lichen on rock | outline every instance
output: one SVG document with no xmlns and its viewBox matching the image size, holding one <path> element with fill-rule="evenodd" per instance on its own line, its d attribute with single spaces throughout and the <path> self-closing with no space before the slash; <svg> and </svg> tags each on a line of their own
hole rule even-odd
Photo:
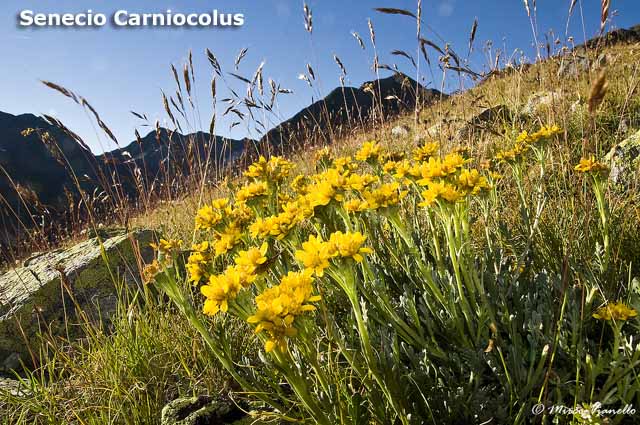
<svg viewBox="0 0 640 425">
<path fill-rule="evenodd" d="M 609 178 L 612 183 L 619 188 L 624 189 L 628 189 L 638 184 L 638 180 L 640 169 L 640 130 L 639 130 L 621 142 L 612 147 L 605 157 L 605 159 L 610 167 L 610 173 Z"/>
<path fill-rule="evenodd" d="M 72 337 L 79 337 L 77 323 L 85 318 L 107 324 L 117 305 L 117 285 L 124 284 L 133 285 L 139 282 L 139 261 L 149 261 L 153 253 L 148 244 L 154 239 L 154 232 L 149 230 L 139 230 L 128 233 L 122 231 L 97 236 L 72 247 L 35 255 L 24 262 L 23 266 L 8 271 L 0 276 L 0 372 L 6 372 L 17 367 L 22 361 L 29 366 L 38 361 L 38 334 L 43 332 Z M 77 317 L 76 311 L 82 311 L 83 318 Z"/>
</svg>

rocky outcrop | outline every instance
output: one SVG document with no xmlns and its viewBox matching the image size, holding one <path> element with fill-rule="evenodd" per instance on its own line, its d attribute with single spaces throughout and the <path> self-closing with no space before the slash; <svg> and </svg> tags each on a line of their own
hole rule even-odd
<svg viewBox="0 0 640 425">
<path fill-rule="evenodd" d="M 402 125 L 398 125 L 398 126 L 393 127 L 391 131 L 391 134 L 394 138 L 399 139 L 405 138 L 409 135 L 410 129 L 406 126 Z"/>
<path fill-rule="evenodd" d="M 248 416 L 235 404 L 230 400 L 219 397 L 215 398 L 202 395 L 195 397 L 178 398 L 165 405 L 162 410 L 161 425 L 180 425 L 233 424 L 237 425 L 253 423 Z"/>
<path fill-rule="evenodd" d="M 575 78 L 584 72 L 588 72 L 590 68 L 590 62 L 588 56 L 577 55 L 573 55 L 569 54 L 561 58 L 560 66 L 557 73 L 559 77 L 563 77 L 565 78 L 570 77 Z"/>
<path fill-rule="evenodd" d="M 627 44 L 640 42 L 640 24 L 626 29 L 624 28 L 611 31 L 601 37 L 594 38 L 588 41 L 583 45 L 577 47 L 582 48 L 586 47 L 590 49 L 603 45 Z"/>
<path fill-rule="evenodd" d="M 610 173 L 609 178 L 612 183 L 620 188 L 627 189 L 638 184 L 638 179 L 640 175 L 640 130 L 613 147 L 605 157 L 610 167 Z"/>
<path fill-rule="evenodd" d="M 155 234 L 149 230 L 140 230 L 128 233 L 120 230 L 107 232 L 69 248 L 35 255 L 25 261 L 22 266 L 0 275 L 0 372 L 6 373 L 13 369 L 19 369 L 21 361 L 28 366 L 38 362 L 39 332 L 45 332 L 66 337 L 79 337 L 79 326 L 73 325 L 85 320 L 107 324 L 117 305 L 116 284 L 122 282 L 131 286 L 139 282 L 139 261 L 149 261 L 153 253 L 149 245 Z"/>
<path fill-rule="evenodd" d="M 546 108 L 552 107 L 554 105 L 559 103 L 563 98 L 563 94 L 558 91 L 543 91 L 532 94 L 528 99 L 527 102 L 523 108 L 521 113 L 528 115 L 532 115 Z"/>
<path fill-rule="evenodd" d="M 29 394 L 29 390 L 20 381 L 13 379 L 0 377 L 0 398 L 4 395 L 19 396 L 23 396 Z M 2 418 L 2 407 L 0 404 L 0 418 Z"/>
</svg>

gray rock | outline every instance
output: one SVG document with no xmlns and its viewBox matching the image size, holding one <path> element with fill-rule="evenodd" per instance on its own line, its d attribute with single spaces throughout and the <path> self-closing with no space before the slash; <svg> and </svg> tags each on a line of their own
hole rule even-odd
<svg viewBox="0 0 640 425">
<path fill-rule="evenodd" d="M 503 123 L 512 121 L 512 115 L 509 109 L 506 105 L 499 105 L 485 109 L 463 124 L 456 134 L 456 139 L 465 139 L 467 138 L 476 131 L 489 131 L 495 133 L 500 133 L 503 128 Z"/>
<path fill-rule="evenodd" d="M 558 70 L 558 77 L 576 77 L 584 72 L 588 72 L 590 68 L 590 63 L 588 57 L 579 55 L 574 56 L 570 54 L 562 58 L 560 66 Z"/>
<path fill-rule="evenodd" d="M 558 102 L 562 99 L 562 93 L 555 91 L 542 91 L 544 92 L 533 93 L 529 98 L 522 111 L 523 113 L 528 115 L 532 115 L 539 111 L 542 107 L 549 107 Z"/>
<path fill-rule="evenodd" d="M 407 137 L 409 134 L 409 130 L 406 126 L 400 125 L 394 127 L 391 131 L 392 136 L 396 138 L 400 138 Z"/>
<path fill-rule="evenodd" d="M 14 379 L 0 377 L 0 399 L 3 394 L 8 394 L 14 396 L 24 396 L 30 393 L 26 387 L 19 381 Z M 2 417 L 0 409 L 0 418 Z"/>
<path fill-rule="evenodd" d="M 102 247 L 97 236 L 67 249 L 60 249 L 50 252 L 37 254 L 26 260 L 22 266 L 8 271 L 0 276 L 0 372 L 6 372 L 17 367 L 22 362 L 29 366 L 38 361 L 39 343 L 38 333 L 50 332 L 54 335 L 80 337 L 78 326 L 72 325 L 83 320 L 75 311 L 81 311 L 83 316 L 96 323 L 100 320 L 107 324 L 118 303 L 114 279 L 132 285 L 139 280 L 138 262 L 135 253 L 139 250 L 143 261 L 150 261 L 153 253 L 149 245 L 155 234 L 149 230 L 139 230 L 130 233 L 101 231 Z"/>
<path fill-rule="evenodd" d="M 612 148 L 605 156 L 605 160 L 608 161 L 610 168 L 609 178 L 611 182 L 620 187 L 627 189 L 637 184 L 640 167 L 640 130 L 639 130 Z"/>
<path fill-rule="evenodd" d="M 624 137 L 629 131 L 629 125 L 630 123 L 628 119 L 624 118 L 620 121 L 617 132 Z"/>
<path fill-rule="evenodd" d="M 204 425 L 227 424 L 236 424 L 243 423 L 246 418 L 246 414 L 231 401 L 227 399 L 201 395 L 202 396 L 180 398 L 173 400 L 163 407 L 161 415 L 161 425 Z"/>
</svg>

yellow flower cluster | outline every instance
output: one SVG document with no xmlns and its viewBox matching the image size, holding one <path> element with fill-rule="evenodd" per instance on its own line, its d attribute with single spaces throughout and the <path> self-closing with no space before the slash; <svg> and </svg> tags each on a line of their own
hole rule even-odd
<svg viewBox="0 0 640 425">
<path fill-rule="evenodd" d="M 323 147 L 323 148 L 316 150 L 314 154 L 314 158 L 316 161 L 320 161 L 327 160 L 331 158 L 331 153 L 329 148 L 327 147 Z"/>
<path fill-rule="evenodd" d="M 413 159 L 416 161 L 424 161 L 428 159 L 436 154 L 439 148 L 439 144 L 436 142 L 429 142 L 415 149 L 413 153 Z"/>
<path fill-rule="evenodd" d="M 196 225 L 196 229 L 202 229 L 206 230 L 212 228 L 220 223 L 225 215 L 230 213 L 231 209 L 228 205 L 228 199 L 224 198 L 220 198 L 211 202 L 211 204 L 206 205 L 199 209 L 196 215 L 195 221 Z"/>
<path fill-rule="evenodd" d="M 582 158 L 578 164 L 574 168 L 577 172 L 586 173 L 600 174 L 608 172 L 608 167 L 601 162 L 594 160 L 596 159 L 592 156 L 589 158 Z"/>
<path fill-rule="evenodd" d="M 236 197 L 237 201 L 241 202 L 245 202 L 252 199 L 267 195 L 268 191 L 268 184 L 264 181 L 255 181 L 244 186 L 236 193 Z"/>
<path fill-rule="evenodd" d="M 305 268 L 313 273 L 318 277 L 324 276 L 324 270 L 330 266 L 329 260 L 338 257 L 345 258 L 350 258 L 358 262 L 363 262 L 363 254 L 372 253 L 371 248 L 362 247 L 367 237 L 358 232 L 352 233 L 343 233 L 339 231 L 330 235 L 329 241 L 324 242 L 321 237 L 311 235 L 308 240 L 302 244 L 302 250 L 296 251 L 295 258 L 301 262 Z"/>
<path fill-rule="evenodd" d="M 203 312 L 209 315 L 215 315 L 220 311 L 227 312 L 229 301 L 235 298 L 240 291 L 253 283 L 257 277 L 258 267 L 266 262 L 266 255 L 268 248 L 268 244 L 264 243 L 260 248 L 252 248 L 247 251 L 241 251 L 236 257 L 233 265 L 228 267 L 223 274 L 210 276 L 208 283 L 200 287 L 201 292 L 206 298 L 204 305 Z"/>
<path fill-rule="evenodd" d="M 270 216 L 264 219 L 260 217 L 253 223 L 249 226 L 249 232 L 253 238 L 263 239 L 269 236 L 272 236 L 279 240 L 283 239 L 288 233 L 292 229 L 306 219 L 312 216 L 314 212 L 313 207 L 309 201 L 308 196 L 302 196 L 297 199 L 289 202 L 282 207 L 283 211 L 279 214 L 274 216 Z"/>
<path fill-rule="evenodd" d="M 148 283 L 152 282 L 162 269 L 162 268 L 158 261 L 154 259 L 150 264 L 146 264 L 143 269 L 142 276 L 144 283 Z"/>
<path fill-rule="evenodd" d="M 182 245 L 182 240 L 166 239 L 160 239 L 158 243 L 150 243 L 149 245 L 155 250 L 162 254 L 169 255 L 179 251 Z"/>
<path fill-rule="evenodd" d="M 481 175 L 478 170 L 463 168 L 467 162 L 460 153 L 454 152 L 441 157 L 422 155 L 425 160 L 412 164 L 407 161 L 398 162 L 391 164 L 387 163 L 384 168 L 397 179 L 404 183 L 412 179 L 420 186 L 426 187 L 422 194 L 423 201 L 418 204 L 424 207 L 430 206 L 438 200 L 443 200 L 452 204 L 470 194 L 475 195 L 489 188 L 487 178 Z M 398 198 L 393 195 L 391 205 L 395 204 L 406 195 L 407 191 L 399 191 L 400 186 L 384 186 L 380 187 L 389 195 L 396 191 Z M 354 204 L 350 204 L 348 209 L 357 210 L 358 206 Z M 384 203 L 378 202 L 380 206 L 389 206 Z M 434 154 L 437 146 L 432 146 Z M 372 204 L 370 198 L 364 198 Z M 416 151 L 414 157 L 419 157 Z M 422 154 L 426 150 L 421 150 Z"/>
<path fill-rule="evenodd" d="M 246 320 L 252 324 L 256 324 L 255 332 L 260 333 L 265 330 L 269 336 L 265 344 L 265 351 L 269 352 L 276 348 L 282 351 L 286 350 L 286 337 L 294 337 L 298 332 L 294 324 L 295 318 L 305 312 L 315 310 L 314 306 L 308 303 L 319 301 L 322 297 L 313 294 L 313 277 L 310 271 L 306 270 L 301 272 L 290 272 L 282 278 L 279 285 L 267 289 L 255 298 L 257 309 L 255 313 Z"/>
<path fill-rule="evenodd" d="M 290 171 L 294 168 L 294 164 L 281 157 L 273 156 L 267 161 L 264 156 L 260 156 L 258 161 L 249 166 L 248 170 L 244 174 L 245 176 L 250 178 L 259 179 L 270 182 L 280 182 L 286 179 L 289 175 Z"/>
<path fill-rule="evenodd" d="M 386 183 L 373 190 L 361 192 L 365 200 L 365 205 L 367 209 L 377 210 L 378 209 L 391 207 L 397 205 L 401 200 L 407 196 L 408 192 L 407 190 L 401 190 L 399 182 L 393 182 L 391 183 Z"/>
<path fill-rule="evenodd" d="M 228 198 L 218 198 L 199 209 L 195 218 L 195 227 L 211 238 L 193 245 L 186 266 L 189 281 L 196 284 L 209 277 L 209 265 L 214 257 L 226 254 L 241 242 L 244 225 L 253 220 L 254 214 L 245 202 L 239 201 L 232 205 Z"/>
<path fill-rule="evenodd" d="M 365 142 L 355 156 L 358 161 L 378 160 L 382 155 L 382 148 L 378 143 L 374 141 Z"/>
<path fill-rule="evenodd" d="M 192 251 L 189 256 L 186 266 L 185 265 L 188 275 L 188 280 L 194 284 L 198 284 L 203 278 L 208 278 L 209 274 L 208 269 L 208 265 L 212 257 L 210 250 L 210 246 L 208 241 L 204 241 L 200 243 L 192 245 Z"/>
<path fill-rule="evenodd" d="M 609 321 L 627 321 L 628 319 L 636 317 L 638 313 L 635 309 L 629 307 L 621 302 L 610 302 L 604 306 L 597 309 L 596 313 L 593 314 L 593 317 L 600 320 Z"/>
<path fill-rule="evenodd" d="M 560 134 L 562 131 L 558 126 L 554 125 L 550 126 L 543 126 L 537 131 L 530 134 L 526 130 L 522 132 L 517 136 L 515 144 L 512 149 L 500 151 L 495 155 L 495 159 L 499 162 L 514 162 L 521 159 L 524 154 L 529 151 L 532 146 L 541 144 Z"/>
<path fill-rule="evenodd" d="M 476 195 L 490 187 L 485 173 L 468 166 L 469 161 L 461 150 L 442 156 L 438 155 L 439 145 L 431 141 L 414 150 L 412 159 L 386 154 L 377 142 L 365 142 L 354 158 L 347 156 L 330 158 L 328 151 L 320 151 L 322 171 L 312 175 L 290 176 L 293 165 L 280 157 L 261 158 L 250 166 L 245 175 L 249 180 L 227 198 L 217 199 L 199 209 L 195 219 L 196 228 L 200 231 L 201 241 L 193 246 L 186 265 L 190 281 L 198 286 L 205 299 L 203 311 L 209 315 L 230 311 L 240 314 L 255 326 L 256 333 L 267 333 L 265 351 L 286 350 L 287 338 L 295 336 L 300 327 L 295 318 L 314 309 L 313 303 L 321 298 L 314 294 L 313 278 L 323 278 L 328 269 L 332 278 L 343 268 L 360 262 L 373 251 L 365 245 L 367 236 L 357 231 L 333 231 L 324 240 L 320 234 L 327 229 L 321 224 L 327 219 L 360 220 L 346 214 L 376 211 L 389 214 L 413 191 L 421 206 L 430 206 L 441 201 L 451 203 Z M 256 291 L 258 287 L 265 289 L 255 297 L 255 311 L 252 315 L 244 301 L 236 298 L 244 290 Z M 300 266 L 300 271 L 291 271 L 271 286 L 270 280 L 291 267 L 286 256 L 294 257 Z M 528 143 L 554 134 L 554 129 L 550 127 L 534 137 L 526 136 Z M 313 225 L 319 234 L 309 236 L 300 245 L 297 238 Z M 276 266 L 270 267 L 267 262 L 267 253 L 271 247 L 275 253 L 272 260 Z M 253 286 L 259 275 L 267 272 L 264 282 Z M 217 263 L 220 256 L 219 264 L 228 264 L 220 274 Z"/>
</svg>

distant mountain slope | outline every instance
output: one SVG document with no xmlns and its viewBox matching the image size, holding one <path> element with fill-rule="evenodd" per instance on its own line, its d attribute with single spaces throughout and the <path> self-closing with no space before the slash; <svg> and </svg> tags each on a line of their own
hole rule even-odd
<svg viewBox="0 0 640 425">
<path fill-rule="evenodd" d="M 252 140 L 231 140 L 201 132 L 184 135 L 161 128 L 154 130 L 121 148 L 95 156 L 63 131 L 40 117 L 30 114 L 16 115 L 0 112 L 0 194 L 6 201 L 0 200 L 0 209 L 6 217 L 12 217 L 14 211 L 25 210 L 18 193 L 22 193 L 25 203 L 37 203 L 48 208 L 55 216 L 55 210 L 67 208 L 69 199 L 65 193 L 77 195 L 76 184 L 67 168 L 71 168 L 86 192 L 117 184 L 124 194 L 134 196 L 138 182 L 165 184 L 167 177 L 188 175 L 196 169 L 200 169 L 207 159 L 210 143 L 214 143 L 209 164 L 230 163 L 244 152 L 255 153 Z M 350 87 L 336 88 L 325 98 L 312 104 L 268 132 L 260 142 L 282 152 L 302 141 L 327 142 L 334 136 L 343 131 L 372 124 L 373 115 L 382 113 L 386 117 L 414 107 L 416 88 L 420 91 L 420 101 L 426 104 L 447 96 L 439 91 L 418 86 L 414 80 L 398 73 L 390 77 L 365 83 L 359 88 Z M 49 133 L 61 148 L 61 152 L 54 146 L 46 147 L 36 132 L 24 137 L 21 132 L 28 128 L 33 128 Z"/>
<path fill-rule="evenodd" d="M 278 151 L 286 150 L 288 146 L 306 142 L 316 143 L 327 142 L 333 137 L 347 130 L 372 124 L 373 115 L 382 113 L 386 117 L 414 108 L 416 103 L 416 94 L 419 90 L 420 105 L 427 105 L 448 96 L 438 90 L 425 88 L 409 77 L 401 73 L 396 73 L 391 76 L 383 79 L 366 82 L 358 88 L 352 87 L 338 87 L 323 99 L 313 103 L 265 134 L 261 140 L 261 145 L 276 147 Z"/>
<path fill-rule="evenodd" d="M 205 163 L 224 165 L 233 162 L 249 146 L 255 142 L 248 139 L 241 140 L 227 139 L 220 136 L 211 137 L 210 133 L 200 132 L 192 133 L 185 135 L 160 128 L 132 142 L 123 148 L 114 150 L 96 157 L 102 163 L 112 165 L 114 171 L 120 176 L 125 187 L 131 189 L 134 184 L 131 180 L 133 172 L 137 169 L 146 182 L 161 180 L 173 176 L 186 176 L 197 170 L 201 170 Z"/>
<path fill-rule="evenodd" d="M 16 116 L 0 111 L 0 194 L 14 207 L 18 206 L 15 186 L 25 190 L 24 195 L 29 197 L 27 192 L 32 191 L 37 195 L 40 202 L 47 205 L 59 204 L 64 197 L 64 192 L 63 188 L 72 185 L 71 178 L 65 167 L 65 158 L 80 177 L 84 175 L 95 177 L 93 169 L 96 162 L 92 154 L 84 149 L 77 143 L 57 128 L 49 124 L 43 119 L 31 114 L 24 114 Z M 20 133 L 27 128 L 38 128 L 48 132 L 58 143 L 60 150 L 54 149 L 57 159 L 35 133 L 25 136 Z M 0 202 L 0 211 L 8 206 Z"/>
<path fill-rule="evenodd" d="M 161 128 L 155 130 L 122 148 L 96 156 L 62 130 L 43 119 L 31 114 L 14 115 L 0 112 L 0 233 L 0 240 L 5 238 L 7 229 L 15 227 L 17 216 L 28 227 L 41 220 L 29 216 L 46 214 L 48 220 L 60 219 L 69 212 L 69 201 L 76 202 L 80 199 L 75 178 L 83 190 L 90 195 L 104 191 L 108 196 L 112 191 L 132 198 L 136 196 L 137 185 L 141 182 L 156 189 L 167 181 L 167 175 L 175 184 L 177 176 L 186 176 L 206 161 L 209 151 L 209 144 L 213 141 L 210 163 L 227 163 L 237 157 L 251 141 L 230 140 L 217 136 L 212 140 L 209 134 L 201 132 L 184 135 Z M 25 129 L 38 129 L 27 136 L 22 134 Z M 49 143 L 42 142 L 44 133 L 48 139 Z"/>
</svg>

